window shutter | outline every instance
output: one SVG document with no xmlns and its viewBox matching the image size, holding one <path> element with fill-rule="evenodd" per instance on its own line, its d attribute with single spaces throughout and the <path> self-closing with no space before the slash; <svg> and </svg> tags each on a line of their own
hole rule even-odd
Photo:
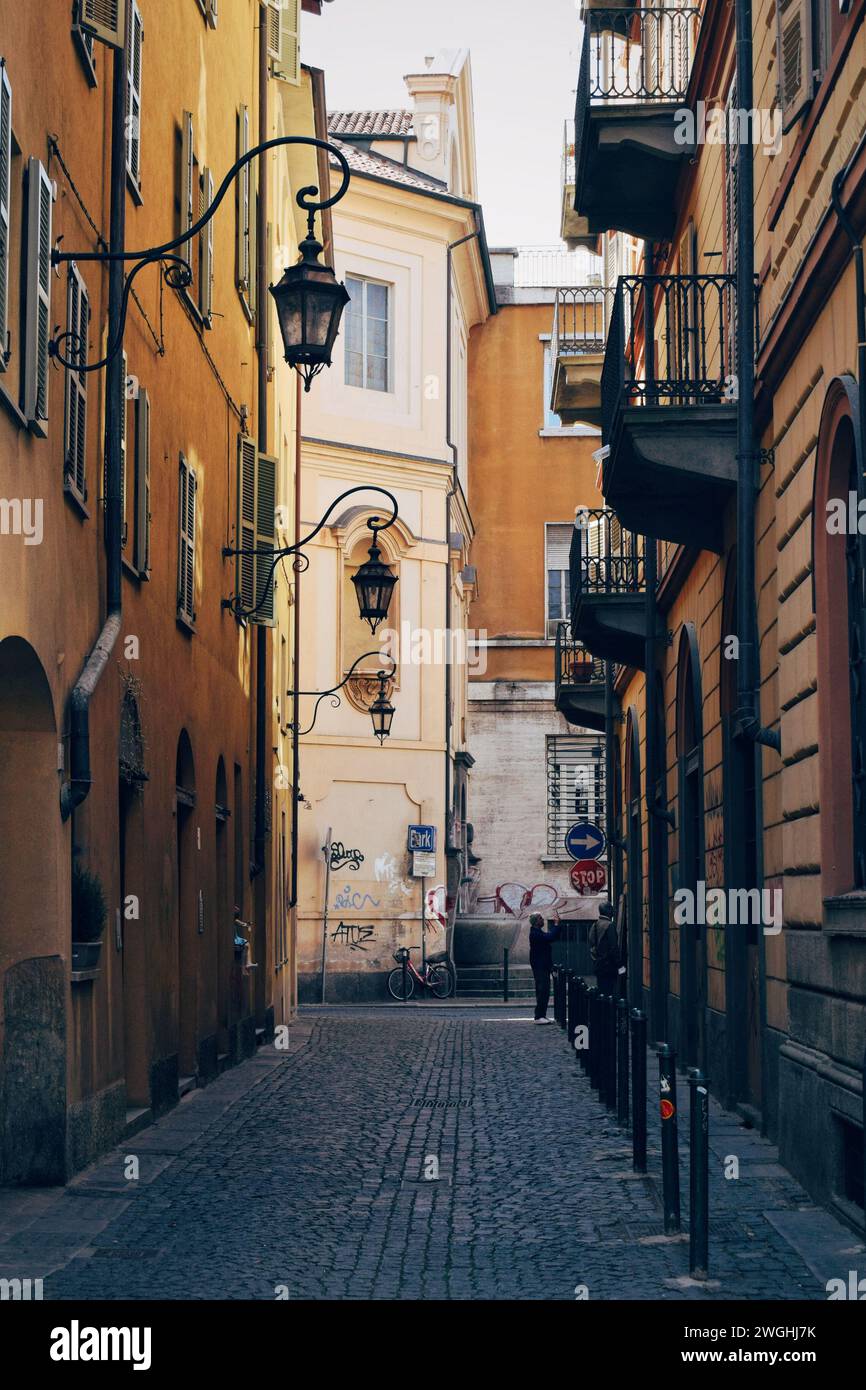
<svg viewBox="0 0 866 1390">
<path fill-rule="evenodd" d="M 33 431 L 44 436 L 47 431 L 48 403 L 48 346 L 50 327 L 50 302 L 52 223 L 52 185 L 44 168 L 38 160 L 32 157 L 28 160 L 28 212 L 26 266 L 26 349 L 24 379 L 24 413 Z"/>
<path fill-rule="evenodd" d="M 270 294 L 268 295 L 263 310 L 265 317 L 265 334 L 266 360 L 269 372 L 272 378 L 275 368 L 273 344 L 273 328 L 274 308 Z M 270 284 L 274 266 L 273 227 L 272 223 L 268 221 L 266 236 L 266 282 Z"/>
<path fill-rule="evenodd" d="M 179 472 L 179 510 L 178 587 L 178 615 L 190 624 L 195 621 L 194 601 L 196 510 L 196 476 L 181 453 Z"/>
<path fill-rule="evenodd" d="M 12 91 L 5 65 L 0 70 L 0 371 L 5 371 L 7 365 L 5 357 L 8 338 L 8 303 L 10 215 L 11 143 L 12 121 Z"/>
<path fill-rule="evenodd" d="M 136 1 L 132 0 L 131 7 L 131 31 L 127 58 L 128 68 L 127 123 L 127 170 L 136 187 L 140 186 L 140 153 L 143 27 L 142 17 Z"/>
<path fill-rule="evenodd" d="M 66 398 L 65 407 L 65 443 L 64 476 L 65 485 L 83 502 L 86 498 L 86 449 L 87 375 L 82 371 L 73 368 L 65 373 Z M 87 289 L 75 263 L 70 263 L 68 275 L 67 313 L 67 331 L 75 337 L 66 340 L 73 345 L 66 355 L 80 367 L 86 366 L 90 313 Z"/>
<path fill-rule="evenodd" d="M 301 0 L 282 0 L 280 12 L 280 49 L 278 70 L 276 74 L 283 80 L 298 86 L 300 82 L 300 47 L 299 43 Z"/>
<path fill-rule="evenodd" d="M 200 258 L 201 262 L 200 285 L 200 311 L 207 327 L 212 327 L 214 263 L 214 222 L 212 218 L 200 235 Z M 204 215 L 212 203 L 214 194 L 214 181 L 210 169 L 205 167 L 201 176 L 200 203 L 200 216 Z"/>
<path fill-rule="evenodd" d="M 256 483 L 256 512 L 255 601 L 257 609 L 253 619 L 258 623 L 272 626 L 274 622 L 274 560 L 277 459 L 260 453 L 257 460 Z"/>
<path fill-rule="evenodd" d="M 777 0 L 777 65 L 782 113 L 782 131 L 788 131 L 811 99 L 813 82 L 812 21 L 811 0 Z"/>
<path fill-rule="evenodd" d="M 249 261 L 249 283 L 246 297 L 251 313 L 255 315 L 257 308 L 258 276 L 258 168 L 251 168 L 250 190 L 249 227 L 248 239 L 249 247 L 248 257 Z"/>
<path fill-rule="evenodd" d="M 142 578 L 150 578 L 150 526 L 151 522 L 150 499 L 150 403 L 147 391 L 141 388 L 136 407 L 135 482 L 135 505 L 136 513 L 134 551 L 134 565 Z"/>
<path fill-rule="evenodd" d="M 278 63 L 281 55 L 281 9 L 280 0 L 268 0 L 267 9 L 267 43 L 268 55 L 274 63 Z"/>
<path fill-rule="evenodd" d="M 216 29 L 218 22 L 218 0 L 208 0 L 207 11 L 207 19 L 210 27 Z"/>
<path fill-rule="evenodd" d="M 182 183 L 180 201 L 181 234 L 187 232 L 194 222 L 193 184 L 194 166 L 193 120 L 191 112 L 183 111 L 181 167 L 181 175 Z M 181 256 L 188 261 L 192 270 L 192 242 L 188 239 L 181 247 Z"/>
<path fill-rule="evenodd" d="M 236 593 L 240 598 L 245 609 L 251 610 L 256 604 L 255 563 L 254 548 L 256 544 L 256 481 L 257 445 L 249 436 L 238 435 L 238 550 L 251 552 L 237 555 Z"/>
<path fill-rule="evenodd" d="M 250 164 L 243 167 L 237 182 L 237 284 L 242 293 L 246 293 L 249 286 L 250 266 L 249 253 L 250 193 Z M 247 107 L 241 106 L 238 111 L 237 150 L 238 159 L 242 158 L 249 150 L 249 115 Z"/>
<path fill-rule="evenodd" d="M 112 47 L 124 49 L 126 37 L 126 0 L 80 0 L 79 21 L 81 27 L 91 33 L 102 42 Z"/>
</svg>

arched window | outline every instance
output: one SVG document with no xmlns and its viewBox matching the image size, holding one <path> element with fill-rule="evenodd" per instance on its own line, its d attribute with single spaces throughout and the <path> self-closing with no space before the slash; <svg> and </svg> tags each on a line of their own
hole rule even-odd
<svg viewBox="0 0 866 1390">
<path fill-rule="evenodd" d="M 822 891 L 825 897 L 866 888 L 866 596 L 866 539 L 850 526 L 852 494 L 855 504 L 862 496 L 862 461 L 858 460 L 859 422 L 856 382 L 848 375 L 832 380 L 824 402 L 818 439 L 813 512 L 814 605 L 816 618 L 820 744 L 819 765 Z"/>
</svg>

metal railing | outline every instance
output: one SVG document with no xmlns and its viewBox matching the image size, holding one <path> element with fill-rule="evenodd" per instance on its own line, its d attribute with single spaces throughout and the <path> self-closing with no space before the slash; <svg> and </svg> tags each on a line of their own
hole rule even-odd
<svg viewBox="0 0 866 1390">
<path fill-rule="evenodd" d="M 697 7 L 669 8 L 653 7 L 594 10 L 586 13 L 584 35 L 577 83 L 573 147 L 574 167 L 579 170 L 591 105 L 615 103 L 630 104 L 684 102 L 687 93 L 701 12 Z"/>
<path fill-rule="evenodd" d="M 516 288 L 544 288 L 551 289 L 580 286 L 590 281 L 596 268 L 600 280 L 601 259 L 585 249 L 570 252 L 563 244 L 551 246 L 521 246 L 517 248 L 514 283 Z"/>
<path fill-rule="evenodd" d="M 562 687 L 579 688 L 604 684 L 604 659 L 592 655 L 584 645 L 572 635 L 570 624 L 562 622 L 557 625 L 555 648 L 555 694 L 558 699 Z"/>
<path fill-rule="evenodd" d="M 735 276 L 721 274 L 681 276 L 626 276 L 619 279 L 612 309 L 601 382 L 602 428 L 604 442 L 609 440 L 617 412 L 626 406 L 642 404 L 659 405 L 736 404 L 736 345 Z"/>
<path fill-rule="evenodd" d="M 606 508 L 581 509 L 576 520 L 570 551 L 570 584 L 572 609 L 579 596 L 609 594 L 637 594 L 645 591 L 644 538 L 624 529 L 613 511 Z"/>
<path fill-rule="evenodd" d="M 552 332 L 552 359 L 554 364 L 559 356 L 575 355 L 604 352 L 610 318 L 615 292 L 613 288 L 590 285 L 557 289 Z"/>
</svg>

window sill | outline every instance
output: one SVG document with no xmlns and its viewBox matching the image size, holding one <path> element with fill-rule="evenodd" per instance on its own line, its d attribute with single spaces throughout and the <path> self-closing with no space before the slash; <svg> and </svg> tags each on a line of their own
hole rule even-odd
<svg viewBox="0 0 866 1390">
<path fill-rule="evenodd" d="M 0 381 L 0 404 L 7 412 L 18 427 L 27 431 L 28 425 L 27 420 L 23 413 L 16 404 Z"/>
<path fill-rule="evenodd" d="M 572 427 L 550 428 L 546 427 L 539 430 L 537 435 L 541 438 L 564 438 L 569 439 L 589 437 L 600 437 L 602 431 L 595 426 L 587 425 L 578 425 Z"/>
<path fill-rule="evenodd" d="M 185 615 L 178 613 L 176 616 L 176 623 L 179 629 L 192 638 L 196 633 L 196 629 L 195 620 L 190 618 Z"/>
<path fill-rule="evenodd" d="M 90 511 L 86 504 L 86 500 L 68 483 L 64 483 L 64 495 L 65 499 L 72 509 L 79 515 L 79 519 L 84 520 L 89 520 L 91 515 Z"/>
<path fill-rule="evenodd" d="M 139 582 L 142 576 L 140 571 L 124 553 L 121 559 L 123 573 L 132 581 Z"/>
<path fill-rule="evenodd" d="M 851 893 L 834 896 L 824 899 L 824 931 L 832 935 L 866 938 L 866 891 L 852 891 Z"/>
<path fill-rule="evenodd" d="M 136 183 L 135 179 L 127 167 L 126 176 L 127 188 L 136 206 L 143 206 L 143 197 L 140 184 Z"/>
</svg>

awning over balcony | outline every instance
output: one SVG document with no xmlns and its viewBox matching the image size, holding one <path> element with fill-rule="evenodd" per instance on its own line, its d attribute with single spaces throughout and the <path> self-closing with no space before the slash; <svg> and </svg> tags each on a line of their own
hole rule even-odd
<svg viewBox="0 0 866 1390">
<path fill-rule="evenodd" d="M 685 106 L 700 11 L 696 8 L 636 8 L 624 7 L 592 8 L 586 15 L 576 98 L 574 155 L 575 175 L 574 213 L 587 219 L 589 232 L 617 230 L 650 240 L 669 239 L 674 233 L 675 191 L 682 164 L 694 153 L 694 144 L 677 115 Z"/>
</svg>

